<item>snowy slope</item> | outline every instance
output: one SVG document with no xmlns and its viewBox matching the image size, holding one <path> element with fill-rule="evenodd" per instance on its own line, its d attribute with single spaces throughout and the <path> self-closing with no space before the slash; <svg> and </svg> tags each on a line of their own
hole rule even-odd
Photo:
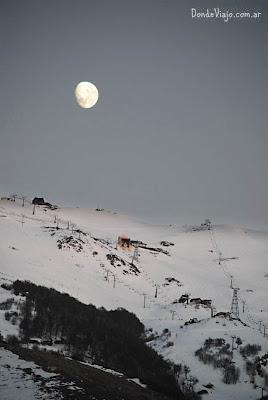
<svg viewBox="0 0 268 400">
<path fill-rule="evenodd" d="M 248 377 L 242 371 L 239 385 L 227 385 L 221 382 L 221 374 L 210 367 L 200 363 L 193 354 L 208 337 L 224 337 L 231 342 L 231 335 L 240 336 L 245 343 L 259 343 L 262 347 L 262 352 L 268 352 L 268 339 L 264 337 L 264 324 L 268 324 L 268 304 L 267 299 L 268 277 L 268 233 L 255 231 L 233 226 L 213 226 L 212 231 L 190 232 L 181 227 L 173 226 L 156 226 L 143 223 L 130 217 L 105 211 L 63 208 L 54 211 L 36 206 L 35 215 L 32 214 L 33 206 L 27 203 L 23 208 L 20 201 L 13 202 L 2 200 L 0 204 L 0 278 L 4 281 L 24 279 L 68 293 L 86 304 L 91 303 L 111 309 L 118 307 L 123 307 L 135 313 L 146 326 L 161 334 L 163 329 L 168 328 L 171 333 L 169 340 L 175 344 L 167 348 L 159 341 L 151 344 L 167 357 L 177 362 L 182 362 L 190 366 L 192 375 L 198 376 L 200 388 L 212 379 L 216 387 L 207 397 L 215 398 L 215 392 L 219 400 L 228 398 L 239 399 L 243 391 L 243 399 L 256 399 L 256 390 L 246 381 Z M 207 307 L 172 303 L 185 293 L 189 293 L 191 298 L 211 299 L 216 311 L 229 311 L 232 298 L 231 277 L 233 287 L 239 287 L 239 299 L 240 317 L 248 326 L 226 320 L 211 318 L 211 310 Z M 169 255 L 151 250 L 139 248 L 139 259 L 133 263 L 139 269 L 135 272 L 131 267 L 133 249 L 128 252 L 115 248 L 118 235 L 127 234 L 131 239 L 141 241 L 154 248 L 163 248 Z M 58 243 L 71 235 L 74 241 L 59 248 Z M 184 326 L 185 321 L 196 317 L 201 323 Z M 174 246 L 165 247 L 160 245 L 162 240 L 173 242 Z M 118 258 L 112 266 L 109 259 L 111 255 Z M 244 368 L 241 360 L 237 355 L 237 364 Z M 7 331 L 1 321 L 0 330 Z M 166 278 L 175 278 L 170 283 Z M 244 300 L 244 312 L 241 312 Z"/>
<path fill-rule="evenodd" d="M 43 400 L 52 400 L 56 398 L 61 398 L 55 386 L 57 385 L 57 374 L 46 372 L 32 362 L 26 361 L 19 359 L 18 355 L 14 354 L 7 350 L 1 349 L 0 358 L 0 388 L 1 400 L 22 400 L 20 399 L 34 400 L 38 399 Z"/>
</svg>

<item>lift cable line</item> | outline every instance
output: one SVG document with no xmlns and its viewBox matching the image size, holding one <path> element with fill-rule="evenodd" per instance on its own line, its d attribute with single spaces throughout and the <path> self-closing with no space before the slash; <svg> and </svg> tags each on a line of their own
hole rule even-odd
<svg viewBox="0 0 268 400">
<path fill-rule="evenodd" d="M 236 283 L 233 276 L 226 270 L 226 266 L 225 262 L 229 260 L 238 259 L 238 257 L 234 257 L 226 258 L 222 257 L 222 253 L 216 239 L 214 229 L 211 223 L 210 236 L 211 242 L 215 252 L 218 254 L 219 264 L 225 276 L 229 279 L 230 285 L 233 291 L 233 294 L 231 306 L 231 314 L 238 315 L 236 318 L 239 318 L 239 300 L 243 306 L 243 313 L 247 320 L 251 328 L 262 333 L 265 338 L 268 338 L 267 332 L 267 326 L 263 322 L 259 320 L 255 320 L 251 313 L 248 305 L 246 300 L 240 296 L 238 292 L 239 288 L 235 287 Z"/>
</svg>

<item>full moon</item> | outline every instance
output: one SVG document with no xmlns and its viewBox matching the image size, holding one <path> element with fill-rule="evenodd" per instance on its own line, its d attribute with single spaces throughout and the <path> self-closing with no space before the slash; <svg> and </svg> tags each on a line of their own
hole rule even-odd
<svg viewBox="0 0 268 400">
<path fill-rule="evenodd" d="M 79 83 L 78 84 L 75 89 L 75 95 L 77 103 L 83 108 L 90 108 L 94 106 L 97 103 L 99 95 L 98 90 L 95 85 L 89 82 L 84 81 Z"/>
</svg>

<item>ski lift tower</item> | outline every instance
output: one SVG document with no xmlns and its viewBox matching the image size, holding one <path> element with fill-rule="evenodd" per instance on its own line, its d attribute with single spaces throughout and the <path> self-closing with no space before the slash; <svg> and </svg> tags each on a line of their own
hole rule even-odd
<svg viewBox="0 0 268 400">
<path fill-rule="evenodd" d="M 235 317 L 237 320 L 239 317 L 239 311 L 238 298 L 238 294 L 239 288 L 233 288 L 233 294 L 231 306 L 231 315 Z"/>
</svg>

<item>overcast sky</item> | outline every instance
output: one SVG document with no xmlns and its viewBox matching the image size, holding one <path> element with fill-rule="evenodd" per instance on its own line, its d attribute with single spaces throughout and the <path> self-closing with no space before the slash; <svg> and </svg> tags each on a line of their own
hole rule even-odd
<svg viewBox="0 0 268 400">
<path fill-rule="evenodd" d="M 16 192 L 30 195 L 43 193 L 49 201 L 80 206 L 97 206 L 128 213 L 157 221 L 178 222 L 199 221 L 208 216 L 219 222 L 234 222 L 268 227 L 268 132 L 267 128 L 268 102 L 267 78 L 268 64 L 267 48 L 268 36 L 267 1 L 218 1 L 217 5 L 223 10 L 236 11 L 259 11 L 263 13 L 259 20 L 237 20 L 226 23 L 221 20 L 191 19 L 191 8 L 215 7 L 215 1 L 143 0 L 0 0 L 1 59 L 0 92 L 0 195 Z M 91 81 L 99 88 L 100 98 L 96 106 L 86 111 L 76 104 L 73 92 L 76 85 L 81 80 Z"/>
</svg>

